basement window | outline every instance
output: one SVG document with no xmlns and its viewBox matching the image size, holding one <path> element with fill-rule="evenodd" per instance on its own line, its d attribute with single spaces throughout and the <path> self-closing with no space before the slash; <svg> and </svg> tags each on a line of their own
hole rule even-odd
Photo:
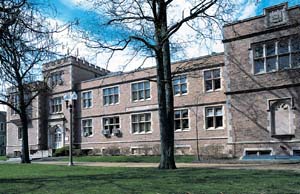
<svg viewBox="0 0 300 194">
<path fill-rule="evenodd" d="M 271 150 L 247 150 L 246 149 L 245 156 L 270 156 L 271 154 Z"/>
</svg>

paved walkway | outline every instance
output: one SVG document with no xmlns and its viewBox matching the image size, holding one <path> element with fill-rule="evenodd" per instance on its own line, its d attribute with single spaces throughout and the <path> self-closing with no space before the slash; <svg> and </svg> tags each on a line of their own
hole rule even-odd
<svg viewBox="0 0 300 194">
<path fill-rule="evenodd" d="M 267 162 L 263 163 L 237 163 L 233 164 L 219 163 L 178 163 L 175 165 L 179 168 L 207 168 L 228 169 L 252 169 L 273 170 L 290 170 L 299 171 L 300 173 L 300 163 L 278 163 Z M 74 162 L 74 165 L 83 166 L 89 166 L 110 167 L 136 167 L 134 168 L 141 167 L 158 167 L 158 163 L 129 163 L 107 162 Z M 33 163 L 43 164 L 64 165 L 68 165 L 68 162 L 56 161 L 33 161 Z"/>
</svg>

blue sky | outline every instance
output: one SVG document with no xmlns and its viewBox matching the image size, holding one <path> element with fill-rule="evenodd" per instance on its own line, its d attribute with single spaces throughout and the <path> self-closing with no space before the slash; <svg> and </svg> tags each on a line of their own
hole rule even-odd
<svg viewBox="0 0 300 194">
<path fill-rule="evenodd" d="M 42 8 L 42 12 L 48 13 L 49 17 L 61 23 L 69 22 L 78 19 L 79 21 L 79 28 L 91 35 L 95 35 L 104 34 L 99 36 L 106 40 L 112 40 L 116 37 L 126 33 L 125 31 L 120 31 L 119 29 L 109 28 L 105 30 L 97 25 L 101 20 L 105 20 L 105 16 L 99 14 L 99 12 L 91 11 L 91 6 L 87 1 L 77 0 L 30 0 L 31 2 L 38 3 Z M 285 0 L 238 0 L 235 2 L 241 2 L 240 11 L 239 9 L 240 14 L 236 15 L 236 19 L 243 19 L 263 14 L 263 9 L 266 7 L 285 2 Z M 103 61 L 109 55 L 102 55 L 96 54 L 96 51 L 88 49 L 81 43 L 76 42 L 76 40 L 71 40 L 67 33 L 63 36 L 59 36 L 59 40 L 63 42 L 65 48 L 70 46 L 73 51 L 73 55 L 76 50 L 79 50 L 78 55 L 85 58 L 89 61 L 103 67 L 107 67 Z M 196 57 L 214 52 L 219 52 L 223 51 L 223 46 L 220 41 L 217 43 L 209 43 L 213 50 L 209 51 L 203 49 L 203 46 L 196 45 L 186 50 L 186 58 Z M 111 61 L 112 65 L 107 68 L 114 71 L 123 70 L 121 66 L 129 61 L 130 50 L 122 53 L 118 53 Z M 137 66 L 139 66 L 142 60 L 132 60 L 133 65 L 129 67 L 124 70 L 130 70 Z M 300 4 L 300 0 L 288 0 L 289 6 Z M 49 6 L 56 9 L 56 12 L 50 11 Z M 154 61 L 148 63 L 153 65 Z M 182 31 L 186 34 L 188 32 Z M 61 52 L 66 52 L 66 48 L 65 50 Z"/>
</svg>

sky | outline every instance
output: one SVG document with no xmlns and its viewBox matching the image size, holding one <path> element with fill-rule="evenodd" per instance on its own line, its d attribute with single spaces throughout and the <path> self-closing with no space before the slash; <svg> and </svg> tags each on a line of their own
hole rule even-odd
<svg viewBox="0 0 300 194">
<path fill-rule="evenodd" d="M 80 30 L 90 35 L 98 35 L 100 31 L 98 23 L 98 17 L 105 20 L 105 16 L 101 12 L 93 10 L 91 4 L 84 0 L 29 0 L 33 3 L 39 4 L 45 14 L 47 14 L 52 23 L 63 24 L 69 22 L 79 21 L 79 25 L 77 26 L 77 30 Z M 87 48 L 83 42 L 79 42 L 78 39 L 71 38 L 70 33 L 74 34 L 78 33 L 75 28 L 72 28 L 72 32 L 66 31 L 54 36 L 62 43 L 58 51 L 64 54 L 68 52 L 74 55 L 85 59 L 94 64 L 112 71 L 127 71 L 132 70 L 140 66 L 143 62 L 144 58 L 138 57 L 131 61 L 132 50 L 127 50 L 123 52 L 117 52 L 107 65 L 106 62 L 110 55 L 102 53 L 97 53 L 98 50 Z M 240 3 L 239 14 L 236 15 L 236 20 L 239 20 L 263 14 L 263 8 L 285 2 L 284 0 L 235 0 Z M 209 54 L 212 52 L 223 52 L 223 46 L 220 39 L 219 41 L 206 43 L 210 49 L 207 48 L 197 43 L 185 47 L 184 54 L 173 58 L 173 61 L 201 56 Z M 120 35 L 120 30 L 111 28 L 107 30 L 106 36 L 100 38 L 109 40 Z M 192 33 L 185 29 L 178 32 L 178 36 L 190 38 Z M 155 65 L 155 60 L 151 59 L 146 61 L 143 67 Z M 176 0 L 181 3 L 177 4 L 183 7 L 187 7 L 188 0 Z M 288 0 L 289 6 L 300 4 L 300 0 Z M 57 11 L 53 12 L 53 7 Z M 127 66 L 123 65 L 129 63 Z M 194 33 L 194 39 L 196 36 Z"/>
</svg>

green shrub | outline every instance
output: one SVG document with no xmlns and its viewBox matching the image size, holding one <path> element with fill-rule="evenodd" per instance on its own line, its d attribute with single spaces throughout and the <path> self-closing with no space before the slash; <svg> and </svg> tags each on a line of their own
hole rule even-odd
<svg viewBox="0 0 300 194">
<path fill-rule="evenodd" d="M 66 146 L 55 150 L 53 154 L 54 157 L 62 156 L 66 156 L 69 155 L 69 146 Z"/>
</svg>

